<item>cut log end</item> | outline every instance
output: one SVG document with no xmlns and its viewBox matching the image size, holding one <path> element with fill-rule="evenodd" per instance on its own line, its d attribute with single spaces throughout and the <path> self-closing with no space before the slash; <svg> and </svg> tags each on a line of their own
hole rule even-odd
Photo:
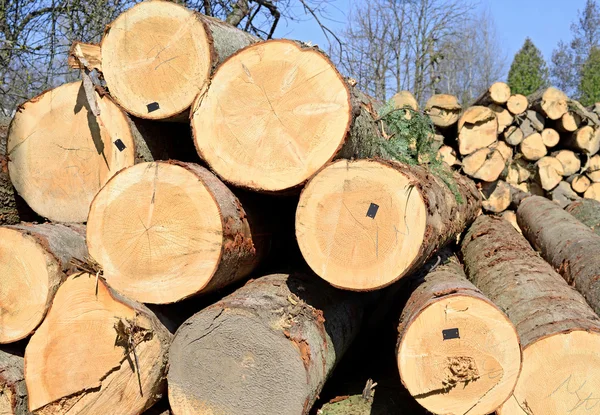
<svg viewBox="0 0 600 415">
<path fill-rule="evenodd" d="M 138 4 L 120 15 L 108 28 L 102 42 L 102 65 L 103 73 L 112 95 L 118 103 L 130 113 L 141 118 L 156 119 L 163 119 L 176 116 L 187 110 L 196 96 L 207 83 L 214 60 L 211 38 L 204 25 L 194 12 L 173 2 L 152 1 Z"/>
<path fill-rule="evenodd" d="M 30 340 L 25 353 L 25 376 L 29 397 L 29 409 L 39 414 L 70 413 L 114 413 L 114 408 L 119 408 L 119 412 L 131 414 L 142 412 L 160 398 L 165 389 L 165 379 L 167 363 L 167 351 L 170 335 L 152 313 L 143 306 L 125 299 L 114 292 L 102 281 L 90 274 L 74 274 L 59 288 L 47 317 Z"/>
<path fill-rule="evenodd" d="M 304 257 L 315 272 L 334 286 L 358 290 L 376 289 L 388 285 L 402 276 L 418 255 L 425 232 L 426 207 L 418 190 L 406 175 L 383 163 L 364 160 L 353 161 L 340 160 L 325 168 L 307 185 L 302 194 L 296 217 L 296 235 Z"/>
<path fill-rule="evenodd" d="M 95 199 L 90 210 L 87 231 L 87 239 L 91 255 L 103 268 L 105 277 L 111 286 L 134 300 L 149 303 L 172 303 L 204 291 L 217 277 L 229 282 L 246 275 L 258 262 L 245 214 L 238 200 L 214 175 L 197 165 L 182 163 L 159 162 L 138 164 L 117 174 L 102 190 Z M 210 288 L 219 288 L 223 285 L 216 282 Z"/>
<path fill-rule="evenodd" d="M 533 94 L 527 99 L 531 102 L 531 106 L 541 111 L 551 120 L 559 120 L 568 110 L 568 97 L 561 91 L 553 87 L 551 87 L 544 90 L 541 90 Z"/>
<path fill-rule="evenodd" d="M 547 149 L 543 142 L 542 136 L 538 132 L 530 135 L 523 140 L 520 145 L 520 151 L 526 159 L 532 161 L 536 161 L 544 157 L 547 153 Z"/>
<path fill-rule="evenodd" d="M 516 383 L 520 369 L 521 355 L 518 337 L 514 327 L 503 313 L 489 302 L 469 295 L 454 294 L 433 302 L 412 321 L 401 341 L 398 353 L 398 364 L 401 378 L 406 387 L 419 403 L 433 413 L 470 413 L 482 415 L 491 413 L 508 398 Z"/>
<path fill-rule="evenodd" d="M 349 88 L 331 62 L 320 52 L 312 48 L 304 48 L 292 41 L 276 40 L 253 45 L 230 57 L 215 73 L 211 87 L 205 96 L 200 97 L 199 110 L 194 112 L 191 122 L 197 147 L 202 158 L 226 181 L 243 187 L 272 192 L 293 188 L 305 182 L 335 155 L 346 136 L 352 117 Z M 248 123 L 252 118 L 259 121 Z"/>
<path fill-rule="evenodd" d="M 515 94 L 510 97 L 507 102 L 507 107 L 510 112 L 514 115 L 521 115 L 527 110 L 528 106 L 528 102 L 526 97 L 520 94 Z"/>
<path fill-rule="evenodd" d="M 416 111 L 419 108 L 418 103 L 411 92 L 407 91 L 400 91 L 394 95 L 391 99 L 395 108 L 402 108 L 407 107 Z"/>
<path fill-rule="evenodd" d="M 484 148 L 496 142 L 498 133 L 498 120 L 494 112 L 490 108 L 479 106 L 473 106 L 466 110 L 458 122 L 458 134 L 459 152 L 463 155 L 468 155 L 479 149 Z"/>
<path fill-rule="evenodd" d="M 571 184 L 571 188 L 576 192 L 580 194 L 584 193 L 591 185 L 591 181 L 587 176 L 583 175 L 576 174 L 570 177 L 566 180 Z"/>
<path fill-rule="evenodd" d="M 553 189 L 563 180 L 564 171 L 562 163 L 554 157 L 547 156 L 540 159 L 536 164 L 537 172 L 536 177 L 539 181 L 543 189 L 548 191 Z"/>
<path fill-rule="evenodd" d="M 543 142 L 546 147 L 550 148 L 555 146 L 559 143 L 560 139 L 560 136 L 557 131 L 551 128 L 546 128 L 541 132 L 542 140 Z"/>
<path fill-rule="evenodd" d="M 506 210 L 509 206 L 511 202 L 511 187 L 505 182 L 500 180 L 492 183 L 483 183 L 482 190 L 484 197 L 482 204 L 483 209 L 489 212 L 496 213 L 500 213 Z"/>
<path fill-rule="evenodd" d="M 430 117 L 434 125 L 441 128 L 447 128 L 457 123 L 459 119 L 462 108 L 459 103 L 457 98 L 455 96 L 446 94 L 435 94 L 427 102 L 425 106 L 425 111 Z"/>
<path fill-rule="evenodd" d="M 600 183 L 591 183 L 591 184 L 585 192 L 584 194 L 584 198 L 598 200 L 596 201 L 600 201 Z"/>
<path fill-rule="evenodd" d="M 584 152 L 589 155 L 594 155 L 600 150 L 600 129 L 587 125 L 580 128 L 569 136 L 566 142 L 566 146 L 580 152 Z"/>
</svg>

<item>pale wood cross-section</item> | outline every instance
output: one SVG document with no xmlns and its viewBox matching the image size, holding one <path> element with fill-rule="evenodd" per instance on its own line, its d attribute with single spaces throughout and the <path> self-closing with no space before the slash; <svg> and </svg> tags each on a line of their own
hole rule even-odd
<svg viewBox="0 0 600 415">
<path fill-rule="evenodd" d="M 524 95 L 518 94 L 513 94 L 508 100 L 506 104 L 508 110 L 514 115 L 521 115 L 526 111 L 528 107 L 528 103 L 527 99 Z"/>
<path fill-rule="evenodd" d="M 427 102 L 424 109 L 424 112 L 429 115 L 434 125 L 441 128 L 447 128 L 455 124 L 459 119 L 462 108 L 455 96 L 446 94 L 434 94 Z"/>
<path fill-rule="evenodd" d="M 486 107 L 480 106 L 472 106 L 465 111 L 458 122 L 458 137 L 459 151 L 461 155 L 468 155 L 479 149 L 486 147 L 497 141 L 498 129 L 498 120 L 494 111 Z"/>
</svg>

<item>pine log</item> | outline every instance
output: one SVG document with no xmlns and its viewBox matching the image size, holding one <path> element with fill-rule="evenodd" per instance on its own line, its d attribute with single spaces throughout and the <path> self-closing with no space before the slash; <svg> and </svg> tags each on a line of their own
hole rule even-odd
<svg viewBox="0 0 600 415">
<path fill-rule="evenodd" d="M 547 148 L 550 148 L 554 147 L 558 144 L 560 140 L 560 136 L 557 131 L 551 128 L 543 128 L 545 129 L 541 132 L 542 140 L 544 144 Z"/>
<path fill-rule="evenodd" d="M 506 128 L 512 124 L 514 120 L 514 118 L 509 111 L 500 105 L 496 104 L 492 104 L 488 107 L 496 114 L 498 122 L 498 133 L 504 132 Z"/>
<path fill-rule="evenodd" d="M 522 141 L 524 137 L 523 130 L 516 126 L 511 126 L 506 130 L 504 131 L 503 135 L 504 141 L 505 141 L 510 145 L 515 146 L 519 145 Z"/>
<path fill-rule="evenodd" d="M 418 103 L 413 94 L 409 91 L 401 91 L 392 96 L 391 100 L 395 108 L 402 108 L 407 107 L 413 110 L 417 111 L 419 108 Z"/>
<path fill-rule="evenodd" d="M 517 222 L 517 218 L 515 212 L 511 210 L 506 210 L 500 214 L 500 217 L 504 220 L 509 222 L 518 232 L 522 234 L 522 232 Z"/>
<path fill-rule="evenodd" d="M 450 167 L 460 164 L 457 157 L 456 152 L 452 147 L 445 145 L 440 147 L 437 153 L 439 158 Z"/>
<path fill-rule="evenodd" d="M 592 307 L 596 312 L 600 312 L 600 283 L 597 277 L 600 273 L 600 258 L 597 254 L 600 250 L 600 236 L 596 235 L 590 228 L 580 222 L 557 205 L 542 197 L 532 196 L 525 199 L 521 202 L 517 212 L 519 224 L 524 234 L 531 243 L 552 266 L 559 271 L 567 281 L 581 292 Z"/>
<path fill-rule="evenodd" d="M 540 90 L 528 96 L 529 107 L 541 113 L 548 118 L 552 120 L 559 120 L 568 110 L 568 98 L 563 92 L 553 87 Z"/>
<path fill-rule="evenodd" d="M 460 154 L 464 156 L 472 153 L 479 149 L 487 147 L 497 141 L 498 129 L 498 120 L 494 112 L 490 108 L 479 106 L 468 107 L 461 117 L 458 123 L 458 141 Z"/>
<path fill-rule="evenodd" d="M 317 278 L 292 275 L 274 274 L 252 281 L 229 296 L 191 317 L 178 330 L 169 351 L 170 365 L 168 376 L 169 400 L 174 414 L 208 414 L 237 415 L 276 414 L 308 414 L 329 375 L 355 337 L 361 323 L 365 297 L 336 290 Z"/>
<path fill-rule="evenodd" d="M 518 94 L 513 94 L 508 100 L 506 104 L 508 110 L 514 115 L 521 115 L 526 111 L 528 107 L 528 103 L 527 99 L 524 95 Z"/>
<path fill-rule="evenodd" d="M 591 185 L 591 181 L 587 176 L 579 174 L 575 174 L 569 177 L 565 180 L 571 184 L 571 188 L 576 192 L 580 194 L 584 193 Z"/>
<path fill-rule="evenodd" d="M 588 162 L 586 166 L 586 175 L 591 181 L 595 183 L 600 182 L 600 154 L 597 154 L 589 158 Z"/>
<path fill-rule="evenodd" d="M 511 188 L 507 183 L 501 180 L 495 181 L 497 182 L 487 183 L 483 182 L 481 187 L 483 198 L 482 206 L 485 211 L 496 213 L 500 213 L 506 210 L 509 206 L 511 202 Z"/>
<path fill-rule="evenodd" d="M 600 345 L 600 319 L 586 303 L 584 298 L 574 290 L 555 272 L 553 268 L 538 256 L 528 243 L 512 226 L 502 219 L 480 216 L 469 230 L 462 243 L 462 252 L 468 277 L 484 294 L 505 312 L 516 327 L 523 349 L 522 370 L 512 397 L 496 412 L 500 415 L 527 414 L 565 414 L 573 412 L 573 408 L 584 408 L 586 399 L 591 398 L 589 405 L 596 402 L 597 385 L 600 381 L 598 349 Z M 522 203 L 542 198 L 528 197 Z M 556 209 L 563 211 L 552 202 L 544 199 Z M 544 218 L 542 223 L 548 223 L 550 219 Z"/>
<path fill-rule="evenodd" d="M 535 179 L 539 182 L 543 189 L 549 191 L 553 189 L 562 181 L 564 174 L 564 170 L 561 162 L 557 159 L 551 156 L 547 156 L 540 159 L 536 164 L 536 174 Z"/>
<path fill-rule="evenodd" d="M 97 118 L 92 110 L 81 82 L 74 82 L 45 92 L 20 106 L 9 130 L 7 147 L 8 165 L 11 180 L 18 192 L 36 213 L 57 222 L 85 222 L 92 199 L 100 189 L 117 171 L 130 166 L 140 159 L 147 161 L 155 155 L 168 158 L 172 153 L 164 148 L 178 145 L 179 141 L 170 133 L 168 144 L 162 145 L 163 137 L 149 138 L 153 130 L 163 131 L 164 127 L 149 128 L 142 135 L 141 124 L 132 122 L 121 109 L 107 96 L 93 92 L 100 114 Z"/>
<path fill-rule="evenodd" d="M 572 149 L 577 152 L 583 152 L 589 155 L 593 155 L 597 153 L 600 148 L 600 129 L 588 125 L 582 127 L 567 137 L 565 142 L 565 146 Z"/>
<path fill-rule="evenodd" d="M 502 82 L 496 82 L 491 85 L 489 89 L 483 93 L 480 97 L 476 99 L 473 105 L 490 106 L 488 105 L 495 104 L 502 105 L 506 104 L 511 96 L 511 89 L 506 83 Z"/>
<path fill-rule="evenodd" d="M 10 350 L 4 350 L 0 347 L 0 414 L 5 415 L 30 415 L 28 408 L 27 391 L 24 376 L 24 358 Z"/>
<path fill-rule="evenodd" d="M 556 121 L 555 125 L 557 129 L 561 132 L 566 133 L 571 133 L 576 131 L 579 127 L 582 121 L 580 116 L 575 113 L 571 112 L 566 112 L 561 118 Z"/>
<path fill-rule="evenodd" d="M 543 142 L 542 136 L 538 133 L 534 133 L 524 138 L 519 147 L 519 149 L 523 156 L 528 160 L 532 161 L 536 161 L 544 157 L 547 153 L 547 149 Z"/>
<path fill-rule="evenodd" d="M 87 229 L 87 240 L 91 256 L 101 265 L 107 282 L 118 291 L 137 301 L 156 304 L 172 303 L 200 293 L 210 292 L 240 280 L 256 268 L 265 252 L 266 235 L 257 229 L 257 214 L 244 204 L 213 174 L 196 164 L 171 161 L 139 164 L 118 173 L 98 194 L 91 205 Z"/>
<path fill-rule="evenodd" d="M 522 159 L 517 159 L 510 163 L 507 169 L 506 179 L 505 177 L 506 182 L 514 185 L 522 183 L 528 180 L 533 175 L 531 171 L 528 163 Z"/>
<path fill-rule="evenodd" d="M 32 337 L 25 351 L 25 376 L 29 397 L 29 407 L 32 412 L 42 414 L 68 413 L 73 414 L 139 414 L 159 400 L 166 388 L 167 351 L 172 336 L 151 311 L 141 304 L 133 302 L 112 290 L 103 280 L 89 274 L 77 273 L 70 276 L 59 288 L 47 317 Z"/>
<path fill-rule="evenodd" d="M 218 20 L 202 15 L 174 2 L 160 1 L 140 2 L 123 13 L 107 27 L 101 45 L 103 75 L 112 96 L 127 112 L 141 118 L 152 119 L 175 119 L 187 121 L 185 116 L 197 95 L 207 88 L 213 68 L 238 50 L 259 40 L 250 34 Z"/>
<path fill-rule="evenodd" d="M 496 181 L 506 167 L 512 160 L 512 149 L 503 142 L 499 141 L 489 147 L 481 149 L 463 159 L 463 172 L 473 178 L 489 182 Z"/>
<path fill-rule="evenodd" d="M 445 129 L 454 125 L 458 122 L 462 108 L 455 96 L 444 94 L 434 94 L 427 102 L 424 109 L 424 112 L 429 115 L 434 125 L 439 128 Z"/>
<path fill-rule="evenodd" d="M 401 379 L 406 388 L 420 404 L 433 413 L 440 414 L 474 414 L 485 415 L 491 413 L 509 398 L 516 384 L 521 367 L 521 350 L 516 329 L 504 313 L 467 280 L 461 267 L 455 259 L 427 274 L 410 297 L 402 313 L 398 332 L 397 359 Z"/>
<path fill-rule="evenodd" d="M 56 291 L 64 279 L 67 272 L 72 270 L 71 259 L 85 260 L 87 253 L 85 242 L 85 229 L 79 225 L 66 226 L 58 224 L 29 224 L 25 224 L 0 227 L 0 298 L 0 343 L 11 343 L 25 338 L 31 334 L 42 321 L 52 303 Z"/>
<path fill-rule="evenodd" d="M 584 194 L 584 198 L 589 199 L 600 201 L 600 183 L 591 183 L 591 184 Z"/>
<path fill-rule="evenodd" d="M 574 192 L 569 183 L 565 181 L 561 181 L 548 195 L 550 199 L 556 203 L 562 208 L 564 208 L 568 205 L 574 201 L 581 199 L 581 197 L 575 192 Z"/>
<path fill-rule="evenodd" d="M 568 150 L 561 150 L 552 154 L 552 157 L 556 158 L 562 164 L 564 176 L 571 176 L 579 172 L 581 168 L 581 161 L 575 152 Z"/>
<path fill-rule="evenodd" d="M 385 287 L 414 271 L 428 260 L 436 251 L 455 238 L 476 216 L 481 206 L 479 194 L 472 181 L 455 172 L 445 171 L 453 190 L 442 180 L 421 167 L 379 160 L 340 160 L 328 166 L 316 175 L 303 190 L 296 214 L 296 237 L 305 260 L 315 273 L 336 287 L 359 291 L 368 291 Z"/>
<path fill-rule="evenodd" d="M 565 207 L 565 211 L 572 215 L 581 222 L 592 229 L 597 235 L 600 235 L 600 201 L 589 199 L 581 199 L 573 202 Z"/>
<path fill-rule="evenodd" d="M 286 192 L 303 184 L 335 156 L 346 158 L 357 158 L 381 156 L 380 123 L 376 123 L 372 103 L 346 82 L 328 58 L 318 49 L 287 40 L 271 40 L 250 46 L 227 59 L 216 71 L 209 90 L 198 98 L 191 120 L 196 146 L 200 155 L 223 180 L 237 186 L 264 192 Z"/>
</svg>

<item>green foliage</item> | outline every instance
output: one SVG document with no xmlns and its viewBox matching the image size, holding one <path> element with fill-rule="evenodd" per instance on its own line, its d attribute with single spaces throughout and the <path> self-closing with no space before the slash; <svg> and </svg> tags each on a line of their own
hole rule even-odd
<svg viewBox="0 0 600 415">
<path fill-rule="evenodd" d="M 549 84 L 548 78 L 549 76 L 547 65 L 541 53 L 528 37 L 523 46 L 515 56 L 508 75 L 508 83 L 511 89 L 514 94 L 521 94 L 526 96 Z"/>
<path fill-rule="evenodd" d="M 582 68 L 580 84 L 579 85 L 579 94 L 580 92 L 579 100 L 582 105 L 587 106 L 592 105 L 597 102 L 600 102 L 600 49 L 594 47 L 591 51 L 589 56 Z"/>
<path fill-rule="evenodd" d="M 422 165 L 428 168 L 430 172 L 439 177 L 454 194 L 458 203 L 463 203 L 463 199 L 459 192 L 451 170 L 437 157 L 437 149 L 434 145 L 435 129 L 430 117 L 423 113 L 408 107 L 397 109 L 390 100 L 379 112 L 380 118 L 384 121 L 388 138 L 380 144 L 384 153 L 390 158 L 409 165 Z"/>
</svg>

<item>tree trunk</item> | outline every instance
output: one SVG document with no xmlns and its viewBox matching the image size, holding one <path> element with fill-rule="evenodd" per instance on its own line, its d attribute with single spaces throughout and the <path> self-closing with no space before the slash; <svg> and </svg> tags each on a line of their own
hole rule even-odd
<svg viewBox="0 0 600 415">
<path fill-rule="evenodd" d="M 140 3 L 126 11 L 107 27 L 101 44 L 102 54 L 102 71 L 111 95 L 127 112 L 141 118 L 158 120 L 167 119 L 187 121 L 187 113 L 197 95 L 208 87 L 213 69 L 236 51 L 258 41 L 256 37 L 216 19 L 201 15 L 173 2 L 158 1 Z"/>
<path fill-rule="evenodd" d="M 476 99 L 473 105 L 488 106 L 491 104 L 495 104 L 502 105 L 506 104 L 511 96 L 511 89 L 506 83 L 502 82 L 497 82 L 492 84 L 488 90 L 483 93 L 480 97 Z"/>
<path fill-rule="evenodd" d="M 101 414 L 106 413 L 139 414 L 159 400 L 166 388 L 167 353 L 171 335 L 151 311 L 141 304 L 133 302 L 112 290 L 103 280 L 87 273 L 77 273 L 70 276 L 59 289 L 47 317 L 32 337 L 25 351 L 25 376 L 29 397 L 29 409 L 38 414 Z"/>
<path fill-rule="evenodd" d="M 597 235 L 600 235 L 600 202 L 590 199 L 580 199 L 569 204 L 564 210 L 572 215 L 581 222 L 592 229 Z"/>
<path fill-rule="evenodd" d="M 508 100 L 506 104 L 508 110 L 514 115 L 521 115 L 527 110 L 528 106 L 528 102 L 526 97 L 520 94 L 513 94 Z"/>
<path fill-rule="evenodd" d="M 492 412 L 509 398 L 516 384 L 521 366 L 521 351 L 517 331 L 504 313 L 467 280 L 461 266 L 454 260 L 445 265 L 440 266 L 425 276 L 408 301 L 401 316 L 397 349 L 397 357 L 400 376 L 404 385 L 420 404 L 433 413 L 486 415 Z"/>
<path fill-rule="evenodd" d="M 590 187 L 591 183 L 590 179 L 587 176 L 579 174 L 575 174 L 569 177 L 565 180 L 571 184 L 571 188 L 576 192 L 580 194 L 583 193 Z"/>
<path fill-rule="evenodd" d="M 148 127 L 138 120 L 130 120 L 122 110 L 107 96 L 91 92 L 100 112 L 97 117 L 92 110 L 81 82 L 74 82 L 48 91 L 22 105 L 17 112 L 9 130 L 7 152 L 10 177 L 16 189 L 34 211 L 40 215 L 56 222 L 86 222 L 91 200 L 104 184 L 118 171 L 142 160 L 183 156 L 173 151 L 186 141 L 175 136 L 174 131 L 181 132 L 181 128 L 165 130 L 165 126 Z"/>
<path fill-rule="evenodd" d="M 119 173 L 101 190 L 92 203 L 88 220 L 87 239 L 91 256 L 102 266 L 105 278 L 111 286 L 136 301 L 157 304 L 173 303 L 197 294 L 210 292 L 224 287 L 246 276 L 255 269 L 264 255 L 268 237 L 258 222 L 260 218 L 251 202 L 243 203 L 213 174 L 196 164 L 170 161 L 138 164 Z"/>
<path fill-rule="evenodd" d="M 589 155 L 594 155 L 600 150 L 600 129 L 596 129 L 588 125 L 580 128 L 569 136 L 567 138 L 565 142 L 565 146 L 574 150 L 577 152 L 583 152 Z"/>
<path fill-rule="evenodd" d="M 597 351 L 600 346 L 600 319 L 586 303 L 582 296 L 566 284 L 550 265 L 540 258 L 523 237 L 508 223 L 502 219 L 480 216 L 469 230 L 462 243 L 462 252 L 468 277 L 486 296 L 505 312 L 516 327 L 523 347 L 523 364 L 520 376 L 512 396 L 497 412 L 501 415 L 528 414 L 566 414 L 583 405 L 587 405 L 583 399 L 590 399 L 591 404 L 596 404 L 597 385 L 600 380 L 600 360 Z M 521 207 L 529 201 L 542 198 L 528 197 L 522 203 Z M 546 214 L 542 223 L 554 223 Z M 544 199 L 548 204 L 561 211 L 553 202 Z M 521 227 L 526 234 L 528 229 Z"/>
<path fill-rule="evenodd" d="M 596 276 L 600 274 L 600 258 L 597 254 L 600 249 L 600 236 L 596 235 L 590 229 L 560 207 L 544 198 L 531 196 L 524 199 L 517 210 L 519 224 L 524 234 L 534 247 L 539 250 L 544 258 L 562 274 L 565 280 L 576 287 L 584 296 L 596 312 L 600 312 L 600 284 Z"/>
<path fill-rule="evenodd" d="M 568 98 L 563 92 L 553 87 L 540 90 L 528 96 L 529 107 L 541 113 L 551 120 L 559 120 L 568 110 Z"/>
<path fill-rule="evenodd" d="M 510 145 L 515 146 L 519 145 L 522 141 L 524 137 L 523 131 L 518 127 L 516 126 L 511 126 L 506 130 L 504 131 L 503 136 L 504 140 Z"/>
<path fill-rule="evenodd" d="M 536 161 L 544 157 L 547 153 L 547 149 L 543 142 L 542 136 L 538 133 L 534 133 L 526 137 L 520 144 L 519 149 L 523 156 L 528 160 L 532 161 Z"/>
<path fill-rule="evenodd" d="M 479 149 L 484 148 L 496 142 L 498 133 L 498 121 L 494 112 L 490 108 L 479 106 L 475 106 L 467 109 L 461 117 L 458 123 L 458 142 L 460 154 L 464 156 L 470 154 Z"/>
<path fill-rule="evenodd" d="M 434 94 L 427 102 L 424 109 L 424 113 L 428 114 L 435 126 L 442 129 L 448 129 L 458 122 L 462 108 L 458 102 L 458 100 L 454 95 L 440 94 Z"/>
<path fill-rule="evenodd" d="M 28 409 L 27 396 L 27 391 L 24 376 L 24 361 L 23 357 L 10 351 L 0 349 L 0 414 L 5 415 L 31 415 Z"/>
<path fill-rule="evenodd" d="M 85 229 L 81 226 L 66 226 L 58 224 L 23 224 L 0 227 L 0 285 L 2 289 L 0 293 L 0 343 L 11 343 L 25 338 L 31 334 L 42 321 L 52 302 L 55 293 L 68 271 L 72 270 L 71 259 L 85 260 L 87 253 L 85 242 Z"/>
<path fill-rule="evenodd" d="M 493 213 L 500 213 L 506 210 L 509 206 L 511 202 L 511 190 L 509 185 L 506 182 L 500 180 L 490 183 L 482 182 L 482 191 L 484 198 L 482 204 L 483 210 Z"/>
<path fill-rule="evenodd" d="M 326 167 L 309 182 L 302 192 L 296 214 L 296 237 L 305 260 L 315 273 L 336 287 L 359 291 L 368 291 L 385 287 L 414 271 L 427 261 L 436 251 L 455 238 L 476 216 L 481 206 L 480 196 L 472 181 L 458 174 L 446 170 L 441 173 L 447 178 L 445 182 L 422 167 L 405 165 L 397 162 L 378 160 L 339 160 Z"/>
<path fill-rule="evenodd" d="M 200 155 L 223 180 L 240 187 L 262 192 L 285 192 L 299 187 L 336 156 L 341 157 L 371 157 L 380 155 L 380 124 L 375 121 L 376 115 L 371 101 L 344 80 L 327 56 L 316 48 L 288 40 L 272 40 L 253 45 L 232 56 L 217 69 L 207 93 L 199 97 L 191 120 L 196 146 Z M 254 123 L 247 122 L 255 117 L 258 121 Z"/>
<path fill-rule="evenodd" d="M 335 365 L 340 359 L 356 335 L 362 320 L 362 307 L 366 297 L 336 290 L 318 279 L 296 275 L 274 274 L 254 280 L 219 302 L 203 310 L 187 320 L 177 332 L 170 349 L 170 367 L 168 376 L 169 398 L 174 415 L 205 413 L 228 415 L 282 414 L 307 414 Z"/>
</svg>

